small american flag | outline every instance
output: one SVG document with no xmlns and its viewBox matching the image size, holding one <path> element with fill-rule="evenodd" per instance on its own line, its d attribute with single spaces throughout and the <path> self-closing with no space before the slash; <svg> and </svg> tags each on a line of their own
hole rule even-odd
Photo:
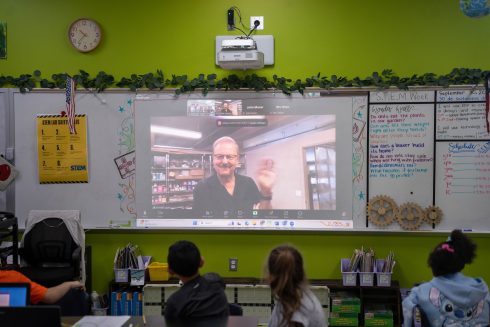
<svg viewBox="0 0 490 327">
<path fill-rule="evenodd" d="M 70 132 L 70 134 L 76 134 L 75 121 L 75 96 L 76 86 L 75 82 L 71 77 L 67 77 L 66 84 L 66 108 L 68 120 L 68 125 Z"/>
</svg>

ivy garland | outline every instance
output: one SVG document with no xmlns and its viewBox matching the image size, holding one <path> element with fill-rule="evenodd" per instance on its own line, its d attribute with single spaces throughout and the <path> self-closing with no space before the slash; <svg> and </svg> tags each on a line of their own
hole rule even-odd
<svg viewBox="0 0 490 327">
<path fill-rule="evenodd" d="M 91 89 L 101 92 L 110 87 L 129 88 L 132 92 L 140 89 L 161 90 L 167 87 L 175 88 L 175 95 L 192 92 L 199 88 L 205 96 L 209 91 L 220 90 L 229 90 L 248 89 L 258 91 L 273 89 L 279 90 L 288 95 L 294 92 L 303 93 L 306 88 L 311 87 L 326 89 L 341 87 L 375 87 L 382 90 L 391 87 L 396 87 L 402 90 L 406 90 L 411 86 L 432 86 L 447 87 L 451 85 L 477 85 L 484 82 L 490 71 L 483 71 L 479 69 L 455 68 L 450 73 L 443 75 L 428 73 L 421 75 L 413 75 L 409 77 L 399 77 L 391 69 L 383 70 L 381 74 L 374 72 L 369 76 L 363 79 L 359 77 L 351 79 L 342 76 L 332 75 L 328 77 L 320 74 L 307 78 L 303 81 L 298 78 L 295 82 L 291 79 L 274 75 L 272 80 L 253 74 L 242 77 L 232 74 L 219 80 L 216 74 L 205 75 L 201 74 L 195 78 L 191 79 L 186 75 L 178 76 L 173 74 L 170 79 L 165 79 L 163 72 L 159 70 L 154 73 L 149 73 L 141 75 L 133 74 L 129 77 L 124 77 L 116 82 L 113 76 L 101 71 L 93 78 L 86 72 L 80 69 L 78 74 L 72 76 L 78 85 L 86 89 Z M 56 88 L 65 89 L 67 73 L 53 74 L 50 80 L 41 77 L 41 71 L 37 70 L 30 74 L 23 74 L 17 77 L 0 75 L 0 87 L 18 87 L 21 93 L 31 91 L 35 86 L 52 89 Z"/>
</svg>

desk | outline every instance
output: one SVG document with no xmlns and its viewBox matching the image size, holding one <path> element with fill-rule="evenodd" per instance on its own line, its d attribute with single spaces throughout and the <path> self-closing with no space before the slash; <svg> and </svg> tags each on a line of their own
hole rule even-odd
<svg viewBox="0 0 490 327">
<path fill-rule="evenodd" d="M 147 325 L 143 324 L 143 320 L 141 316 L 133 316 L 122 326 L 125 327 L 133 326 L 135 327 L 139 326 L 140 327 L 146 326 L 151 327 L 157 326 L 162 327 L 169 327 L 166 323 L 163 316 L 146 316 L 146 324 Z M 226 322 L 226 324 L 221 325 L 224 327 L 257 327 L 258 323 L 258 318 L 251 316 L 230 316 Z M 66 327 L 75 325 L 77 321 L 81 320 L 81 317 L 62 317 L 62 327 Z M 205 324 L 197 323 L 198 326 L 219 327 L 214 323 L 209 324 Z"/>
</svg>

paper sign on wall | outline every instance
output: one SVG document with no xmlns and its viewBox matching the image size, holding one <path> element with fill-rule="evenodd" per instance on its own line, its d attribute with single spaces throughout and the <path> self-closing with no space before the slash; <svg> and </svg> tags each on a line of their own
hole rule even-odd
<svg viewBox="0 0 490 327">
<path fill-rule="evenodd" d="M 39 180 L 40 184 L 58 183 L 88 183 L 87 137 L 86 115 L 78 113 L 75 117 L 76 134 L 70 134 L 68 126 L 68 117 L 60 115 L 37 115 L 37 122 L 38 154 Z"/>
</svg>

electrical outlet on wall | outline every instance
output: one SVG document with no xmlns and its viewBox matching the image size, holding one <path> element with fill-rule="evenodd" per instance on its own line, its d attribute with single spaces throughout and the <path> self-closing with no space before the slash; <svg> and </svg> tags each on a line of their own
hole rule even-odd
<svg viewBox="0 0 490 327">
<path fill-rule="evenodd" d="M 237 271 L 238 269 L 238 259 L 236 258 L 229 258 L 229 271 Z"/>
<path fill-rule="evenodd" d="M 251 16 L 250 19 L 250 29 L 252 29 L 256 26 L 254 24 L 256 20 L 260 22 L 260 23 L 256 29 L 257 30 L 263 30 L 264 28 L 264 16 Z"/>
<path fill-rule="evenodd" d="M 234 13 L 234 9 L 232 9 L 230 8 L 227 12 L 227 27 L 228 31 L 230 31 L 234 30 L 235 26 L 235 20 Z"/>
</svg>

